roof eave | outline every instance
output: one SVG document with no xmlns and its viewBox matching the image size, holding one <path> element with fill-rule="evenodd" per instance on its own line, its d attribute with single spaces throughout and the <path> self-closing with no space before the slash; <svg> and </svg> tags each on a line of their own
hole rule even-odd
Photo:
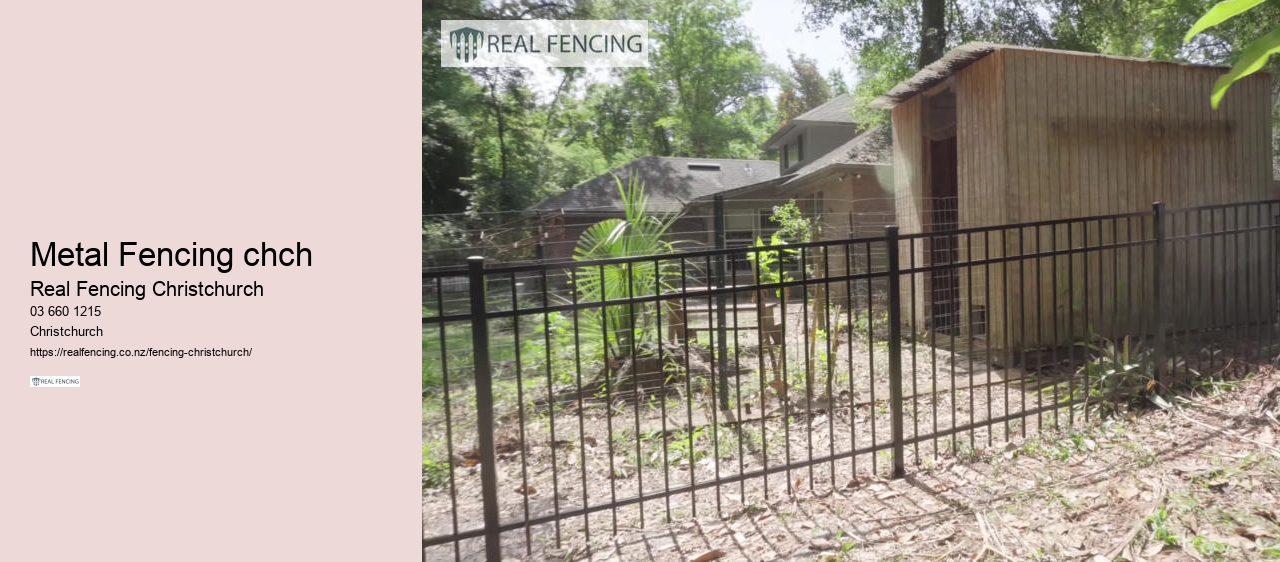
<svg viewBox="0 0 1280 562">
<path fill-rule="evenodd" d="M 778 143 L 784 138 L 796 127 L 797 121 L 793 120 L 788 122 L 764 142 L 763 148 L 767 150 L 779 149 Z"/>
<path fill-rule="evenodd" d="M 729 198 L 740 195 L 779 185 L 786 179 L 794 176 L 794 174 L 787 174 L 759 182 L 706 195 L 689 200 L 687 204 L 702 203 L 713 201 L 716 196 L 722 196 Z"/>
<path fill-rule="evenodd" d="M 868 106 L 875 109 L 890 109 L 924 92 L 996 51 L 1007 50 L 1044 52 L 1105 59 L 1212 69 L 1227 69 L 1223 66 L 1136 58 L 1068 50 L 1039 48 L 981 42 L 971 42 L 948 51 L 943 57 L 927 65 L 910 78 L 899 83 L 883 94 L 870 102 Z"/>
</svg>

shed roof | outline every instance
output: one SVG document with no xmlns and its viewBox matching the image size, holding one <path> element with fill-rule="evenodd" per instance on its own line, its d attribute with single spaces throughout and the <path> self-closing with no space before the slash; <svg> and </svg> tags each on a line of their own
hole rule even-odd
<svg viewBox="0 0 1280 562">
<path fill-rule="evenodd" d="M 629 177 L 637 175 L 645 184 L 649 210 L 656 212 L 673 212 L 681 210 L 691 200 L 778 177 L 777 162 L 760 160 L 714 159 L 648 156 L 640 158 L 578 185 L 564 192 L 547 198 L 531 207 L 530 211 L 558 211 L 585 213 L 620 213 L 624 209 L 614 175 L 626 182 Z"/>
<path fill-rule="evenodd" d="M 951 50 L 937 60 L 921 69 L 912 77 L 896 85 L 887 92 L 871 102 L 868 107 L 879 109 L 889 109 L 930 88 L 994 52 L 1002 50 L 1013 50 L 1054 53 L 1074 56 L 1156 64 L 1165 64 L 1203 68 L 1228 68 L 1220 65 L 1208 65 L 1161 61 L 1084 52 L 1019 46 L 980 42 L 971 42 Z"/>
</svg>

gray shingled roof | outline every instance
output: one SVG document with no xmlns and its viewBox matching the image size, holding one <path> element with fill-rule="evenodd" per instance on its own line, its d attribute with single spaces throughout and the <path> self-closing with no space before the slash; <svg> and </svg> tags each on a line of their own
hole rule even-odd
<svg viewBox="0 0 1280 562">
<path fill-rule="evenodd" d="M 887 165 L 892 164 L 892 137 L 889 127 L 878 127 L 862 133 L 847 142 L 797 169 L 786 183 L 792 183 L 806 176 L 829 166 L 842 164 Z"/>
<path fill-rule="evenodd" d="M 774 161 L 664 157 L 641 157 L 608 173 L 582 183 L 562 193 L 550 197 L 531 207 L 530 211 L 548 211 L 616 213 L 623 212 L 622 203 L 614 175 L 626 182 L 632 176 L 638 174 L 645 184 L 645 192 L 649 199 L 649 210 L 656 212 L 672 212 L 681 210 L 688 201 L 778 177 L 778 165 Z M 690 164 L 718 165 L 719 169 L 691 169 Z"/>
<path fill-rule="evenodd" d="M 921 69 L 912 77 L 896 85 L 887 92 L 871 102 L 868 107 L 879 109 L 889 109 L 932 87 L 977 61 L 998 50 L 1018 50 L 1064 54 L 1076 56 L 1159 64 L 1169 64 L 1192 67 L 1213 68 L 1227 68 L 1216 65 L 1202 65 L 1107 55 L 1086 52 L 1039 48 L 980 42 L 971 42 L 951 50 L 939 59 Z"/>
<path fill-rule="evenodd" d="M 791 187 L 805 178 L 833 166 L 851 166 L 856 165 L 875 166 L 892 164 L 893 151 L 891 130 L 887 127 L 877 127 L 861 134 L 817 159 L 788 174 L 777 178 L 773 181 L 764 181 L 724 192 L 719 194 L 732 197 L 775 186 Z M 708 195 L 700 199 L 705 200 L 712 196 Z"/>
<path fill-rule="evenodd" d="M 792 122 L 801 121 L 822 122 L 855 123 L 850 114 L 854 104 L 853 96 L 849 94 L 840 94 L 829 101 L 810 110 L 792 119 Z"/>
<path fill-rule="evenodd" d="M 854 105 L 854 98 L 849 94 L 841 94 L 827 102 L 804 113 L 788 121 L 763 144 L 767 147 L 773 149 L 773 144 L 784 136 L 797 125 L 803 123 L 847 124 L 851 125 L 856 124 L 851 115 L 851 111 Z"/>
</svg>

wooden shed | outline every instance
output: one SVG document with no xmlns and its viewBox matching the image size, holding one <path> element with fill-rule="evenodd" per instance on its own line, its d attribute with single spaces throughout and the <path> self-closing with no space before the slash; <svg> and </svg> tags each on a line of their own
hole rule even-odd
<svg viewBox="0 0 1280 562">
<path fill-rule="evenodd" d="M 953 50 L 873 102 L 872 107 L 892 110 L 897 220 L 903 233 L 945 233 L 961 229 L 1147 211 L 1159 200 L 1171 209 L 1265 200 L 1272 196 L 1271 77 L 1259 73 L 1233 85 L 1216 112 L 1209 104 L 1210 90 L 1223 68 L 990 44 L 969 44 Z M 1024 260 L 1020 273 L 997 267 L 955 269 L 919 275 L 903 287 L 913 292 L 915 328 L 985 338 L 993 348 L 1009 349 L 1068 344 L 1090 334 L 1117 336 L 1141 333 L 1155 306 L 1149 290 L 1150 254 L 1118 250 L 1064 258 L 1075 261 Z M 1127 226 L 1121 220 L 922 240 L 902 263 L 933 264 L 1031 254 L 1033 229 L 1041 251 L 1150 238 L 1150 218 Z M 1274 265 L 1275 238 L 1254 232 L 1248 256 L 1224 243 L 1217 252 L 1176 254 L 1168 261 L 1172 278 L 1227 279 L 1256 279 L 1230 275 L 1261 271 L 1261 258 Z M 1232 321 L 1260 320 L 1275 309 L 1274 274 L 1257 274 L 1254 295 L 1229 311 Z M 1209 316 L 1208 303 L 1180 301 L 1171 324 L 1189 326 Z M 1223 215 L 1213 228 L 1275 220 L 1271 216 L 1235 217 Z M 1181 235 L 1206 227 L 1187 219 L 1174 227 Z M 974 309 L 990 320 L 974 326 Z"/>
</svg>

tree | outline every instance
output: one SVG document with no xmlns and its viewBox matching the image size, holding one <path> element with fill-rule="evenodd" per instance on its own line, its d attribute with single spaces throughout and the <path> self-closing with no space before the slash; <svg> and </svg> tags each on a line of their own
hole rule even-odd
<svg viewBox="0 0 1280 562">
<path fill-rule="evenodd" d="M 826 78 L 832 93 L 833 97 L 849 93 L 849 89 L 845 78 L 842 72 L 838 69 L 833 69 L 828 74 Z"/>
<path fill-rule="evenodd" d="M 549 113 L 538 106 L 527 84 L 527 75 L 517 69 L 462 69 L 441 67 L 439 55 L 440 21 L 448 19 L 572 18 L 587 8 L 571 2 L 546 2 L 535 0 L 509 0 L 483 3 L 478 0 L 432 0 L 423 6 L 423 137 L 423 214 L 496 211 L 522 209 L 545 192 L 546 181 L 559 162 L 544 135 Z"/>
<path fill-rule="evenodd" d="M 786 78 L 776 104 L 780 120 L 784 123 L 805 112 L 829 101 L 832 96 L 832 89 L 829 83 L 820 73 L 815 60 L 803 54 L 796 56 L 788 51 L 788 57 L 791 64 L 791 72 Z"/>
<path fill-rule="evenodd" d="M 757 142 L 764 138 L 752 138 L 756 132 L 732 126 L 731 115 L 751 107 L 750 100 L 766 93 L 765 64 L 750 35 L 738 20 L 745 11 L 738 0 L 713 0 L 690 4 L 679 0 L 661 0 L 651 31 L 659 46 L 653 56 L 654 74 L 675 100 L 670 117 L 657 122 L 671 131 L 675 152 L 700 157 L 713 157 L 729 154 L 732 141 Z"/>
<path fill-rule="evenodd" d="M 695 6 L 672 0 L 574 2 L 441 0 L 424 7 L 423 68 L 423 214 L 469 212 L 469 229 L 484 228 L 502 212 L 522 210 L 545 196 L 557 193 L 642 155 L 759 158 L 760 146 L 777 124 L 772 104 L 765 94 L 768 68 L 749 34 L 738 21 L 743 9 L 738 0 L 715 0 Z M 440 20 L 447 19 L 587 18 L 653 20 L 650 38 L 654 54 L 649 68 L 618 69 L 602 82 L 578 68 L 553 69 L 558 81 L 549 97 L 534 95 L 547 90 L 521 69 L 456 69 L 439 67 Z"/>
<path fill-rule="evenodd" d="M 917 66 L 921 68 L 939 59 L 945 54 L 947 34 L 945 0 L 921 0 L 921 26 L 919 58 Z"/>
<path fill-rule="evenodd" d="M 470 123 L 477 115 L 480 89 L 462 69 L 441 67 L 439 49 L 440 19 L 468 18 L 482 13 L 478 0 L 450 0 L 423 10 L 422 89 L 422 193 L 424 214 L 453 213 L 463 211 L 467 203 L 463 178 L 471 174 L 472 137 L 470 131 Z"/>
</svg>

